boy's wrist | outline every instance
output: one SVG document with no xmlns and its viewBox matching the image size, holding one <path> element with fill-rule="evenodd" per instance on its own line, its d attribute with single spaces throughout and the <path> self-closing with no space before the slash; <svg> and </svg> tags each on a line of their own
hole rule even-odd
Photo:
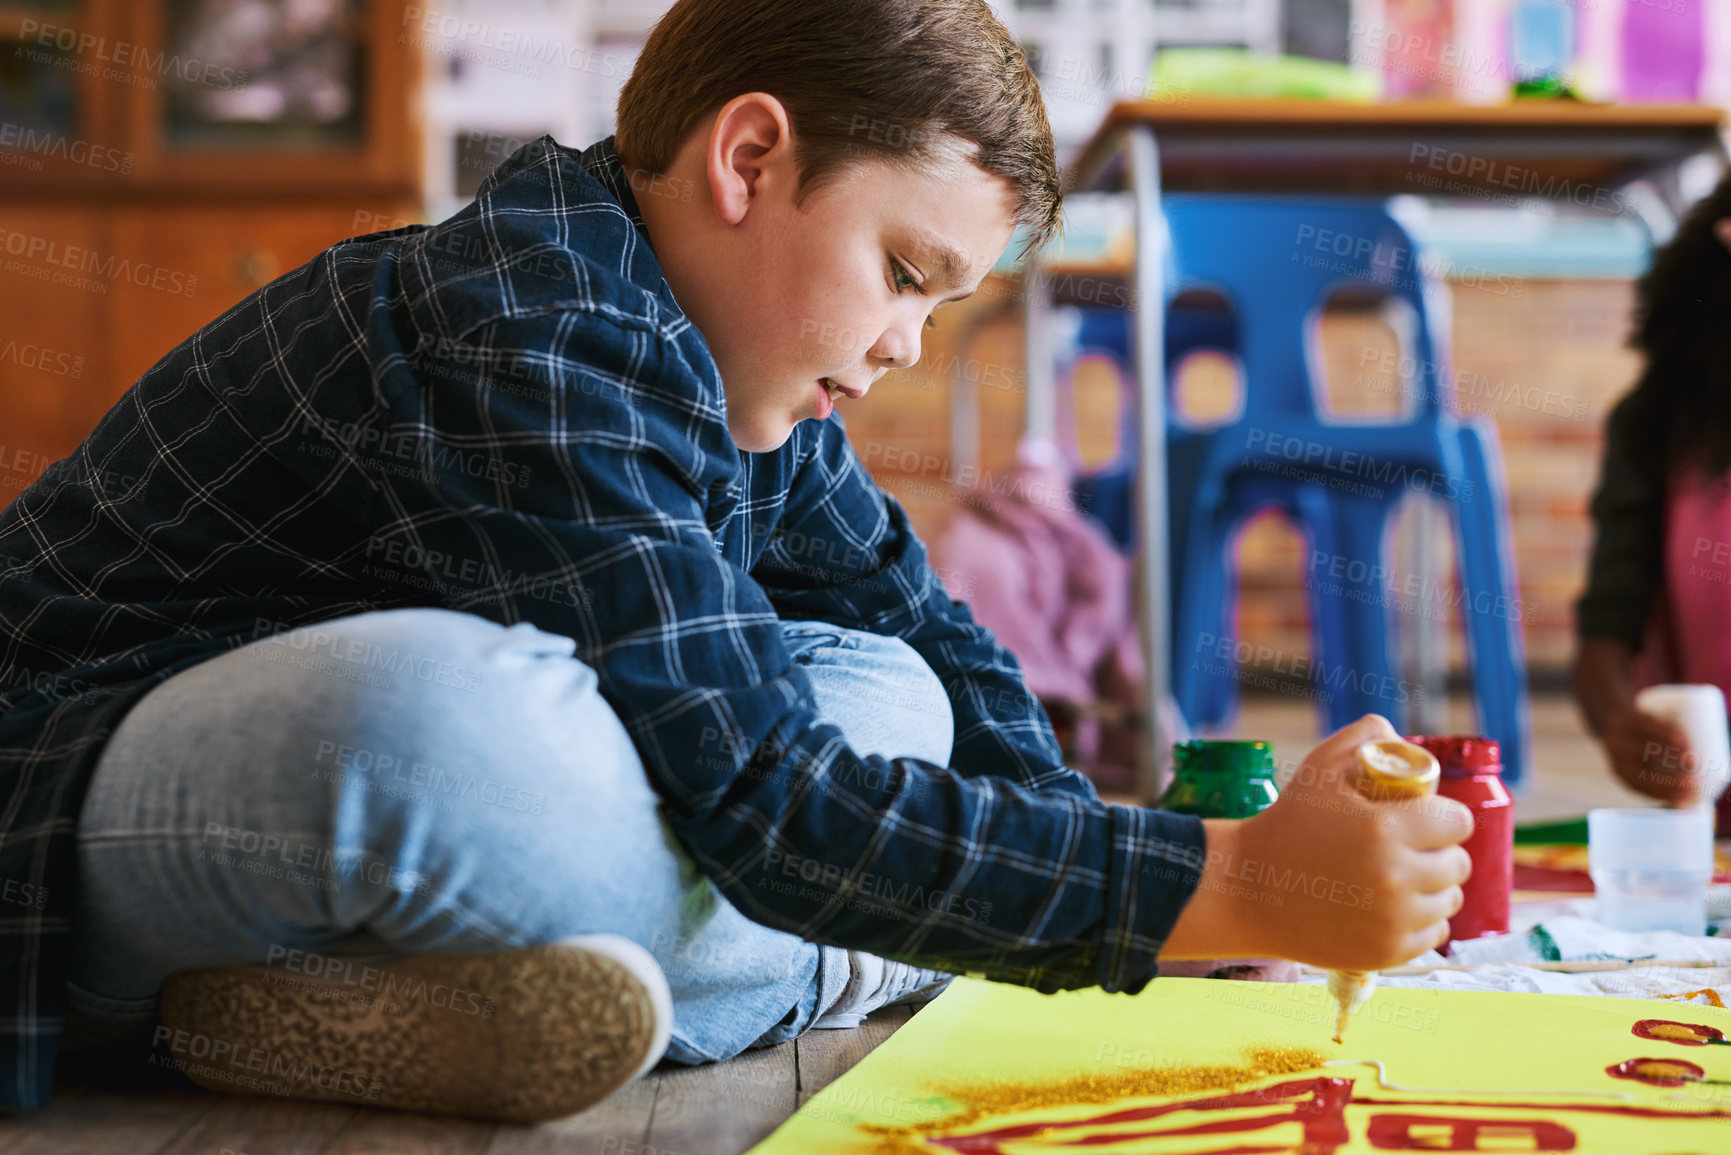
<svg viewBox="0 0 1731 1155">
<path fill-rule="evenodd" d="M 1267 953 L 1265 926 L 1257 917 L 1254 903 L 1247 902 L 1233 880 L 1243 858 L 1241 851 L 1247 820 L 1207 819 L 1203 821 L 1206 844 L 1205 862 L 1199 884 L 1177 919 L 1160 955 L 1173 960 L 1259 957 Z"/>
</svg>

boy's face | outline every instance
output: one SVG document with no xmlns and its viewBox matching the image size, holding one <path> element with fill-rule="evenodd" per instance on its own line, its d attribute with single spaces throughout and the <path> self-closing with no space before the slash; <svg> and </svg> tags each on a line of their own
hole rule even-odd
<svg viewBox="0 0 1731 1155">
<path fill-rule="evenodd" d="M 938 306 L 971 294 L 1012 239 L 1016 204 L 1008 183 L 958 155 L 919 172 L 881 159 L 861 159 L 794 205 L 798 174 L 785 115 L 775 98 L 758 94 L 738 98 L 720 113 L 711 130 L 692 134 L 671 170 L 700 189 L 692 200 L 638 196 L 658 258 L 682 308 L 704 336 L 722 374 L 732 438 L 743 451 L 765 452 L 782 446 L 800 420 L 828 418 L 836 398 L 860 397 L 889 369 L 914 365 L 929 318 Z"/>
<path fill-rule="evenodd" d="M 719 303 L 727 318 L 718 334 L 704 330 L 720 366 L 728 400 L 730 430 L 741 449 L 764 452 L 784 444 L 798 421 L 827 419 L 835 402 L 861 397 L 887 371 L 916 363 L 935 308 L 971 294 L 1009 243 L 1014 227 L 1014 204 L 1006 183 L 963 160 L 929 176 L 880 160 L 860 162 L 793 208 L 790 198 L 764 206 L 749 262 L 741 271 L 736 293 Z"/>
</svg>

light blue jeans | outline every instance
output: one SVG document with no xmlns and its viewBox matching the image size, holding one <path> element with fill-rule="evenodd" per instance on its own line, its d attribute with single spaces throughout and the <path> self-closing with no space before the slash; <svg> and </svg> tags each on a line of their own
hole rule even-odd
<svg viewBox="0 0 1731 1155">
<path fill-rule="evenodd" d="M 570 638 L 437 608 L 365 613 L 263 638 L 175 675 L 140 700 L 111 737 L 95 773 L 76 833 L 80 888 L 68 996 L 68 1051 L 88 1053 L 140 1045 L 153 1029 L 162 980 L 180 968 L 269 962 L 308 970 L 308 955 L 490 952 L 600 931 L 623 935 L 650 950 L 669 980 L 676 1014 L 667 1058 L 690 1064 L 793 1038 L 838 996 L 848 977 L 846 954 L 746 920 L 702 875 L 664 820 L 635 748 Z M 948 763 L 954 731 L 948 700 L 934 672 L 903 641 L 814 622 L 783 622 L 782 634 L 795 660 L 808 668 L 820 718 L 838 726 L 857 751 Z"/>
</svg>

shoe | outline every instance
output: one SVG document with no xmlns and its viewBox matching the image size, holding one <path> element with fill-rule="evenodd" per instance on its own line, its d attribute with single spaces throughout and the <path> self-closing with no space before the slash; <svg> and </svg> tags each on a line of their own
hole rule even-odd
<svg viewBox="0 0 1731 1155">
<path fill-rule="evenodd" d="M 936 997 L 955 976 L 949 973 L 921 968 L 859 951 L 849 950 L 850 978 L 838 1000 L 812 1024 L 812 1029 L 845 1029 L 859 1026 L 870 1013 L 882 1007 L 909 1002 L 923 1002 Z"/>
<path fill-rule="evenodd" d="M 653 1067 L 667 1047 L 673 1018 L 669 985 L 648 950 L 620 936 L 600 934 L 491 954 L 343 958 L 304 954 L 297 970 L 280 965 L 202 968 L 174 973 L 164 983 L 151 1063 L 177 1067 L 197 1084 L 215 1091 L 259 1093 L 528 1123 L 568 1116 L 598 1102 Z"/>
</svg>

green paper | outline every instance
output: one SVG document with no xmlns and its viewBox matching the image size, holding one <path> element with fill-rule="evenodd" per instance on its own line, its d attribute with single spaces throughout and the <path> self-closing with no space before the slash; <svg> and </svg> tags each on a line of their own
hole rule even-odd
<svg viewBox="0 0 1731 1155">
<path fill-rule="evenodd" d="M 1151 65 L 1149 92 L 1158 98 L 1192 94 L 1228 98 L 1273 98 L 1375 102 L 1382 94 L 1383 76 L 1376 70 L 1301 57 L 1257 55 L 1239 48 L 1177 47 L 1158 50 Z"/>
<path fill-rule="evenodd" d="M 1580 818 L 1516 826 L 1513 841 L 1517 844 L 1560 844 L 1587 845 L 1587 831 L 1586 818 Z"/>
</svg>

